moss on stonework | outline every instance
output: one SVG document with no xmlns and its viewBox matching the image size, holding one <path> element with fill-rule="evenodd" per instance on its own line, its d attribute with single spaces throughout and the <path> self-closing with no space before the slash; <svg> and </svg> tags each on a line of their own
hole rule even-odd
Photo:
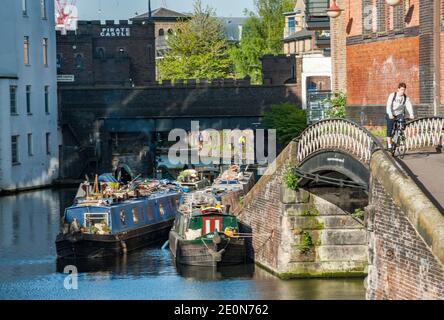
<svg viewBox="0 0 444 320">
<path fill-rule="evenodd" d="M 317 208 L 305 208 L 302 214 L 302 216 L 318 216 L 319 214 L 319 210 L 318 212 Z"/>
<path fill-rule="evenodd" d="M 335 272 L 314 272 L 316 271 L 311 272 L 304 269 L 304 271 L 299 272 L 296 270 L 291 272 L 279 273 L 275 273 L 280 279 L 284 280 L 288 280 L 302 278 L 365 278 L 367 275 L 367 273 L 363 271 L 347 271 L 339 272 L 341 271 Z"/>
</svg>

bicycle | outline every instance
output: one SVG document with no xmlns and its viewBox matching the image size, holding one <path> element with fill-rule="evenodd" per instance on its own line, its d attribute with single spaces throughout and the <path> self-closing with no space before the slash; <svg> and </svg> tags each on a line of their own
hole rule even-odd
<svg viewBox="0 0 444 320">
<path fill-rule="evenodd" d="M 406 151 L 406 137 L 404 133 L 404 131 L 406 127 L 406 123 L 405 116 L 403 115 L 398 115 L 396 117 L 394 126 L 391 137 L 392 141 L 392 147 L 391 152 L 394 157 L 399 157 L 397 158 L 403 159 L 404 156 Z"/>
</svg>

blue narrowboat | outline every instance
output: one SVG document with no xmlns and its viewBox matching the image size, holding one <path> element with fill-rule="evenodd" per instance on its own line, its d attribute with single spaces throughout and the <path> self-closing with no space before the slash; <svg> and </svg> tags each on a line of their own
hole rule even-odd
<svg viewBox="0 0 444 320">
<path fill-rule="evenodd" d="M 168 238 L 168 234 L 174 222 L 181 194 L 175 190 L 162 190 L 145 195 L 137 191 L 133 197 L 127 195 L 118 201 L 108 198 L 101 197 L 83 201 L 78 201 L 72 206 L 65 209 L 62 230 L 56 238 L 56 248 L 58 258 L 98 258 L 122 254 Z"/>
</svg>

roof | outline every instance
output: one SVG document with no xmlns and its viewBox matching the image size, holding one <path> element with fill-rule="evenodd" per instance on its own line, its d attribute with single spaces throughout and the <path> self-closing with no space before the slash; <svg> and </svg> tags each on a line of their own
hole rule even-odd
<svg viewBox="0 0 444 320">
<path fill-rule="evenodd" d="M 303 30 L 297 32 L 290 36 L 283 39 L 285 41 L 298 40 L 308 38 L 312 38 L 314 34 L 314 31 L 310 30 L 303 29 Z"/>
<path fill-rule="evenodd" d="M 154 20 L 157 18 L 165 19 L 166 18 L 173 19 L 184 18 L 188 17 L 188 15 L 171 10 L 166 8 L 161 7 L 159 8 L 151 11 L 151 15 Z M 147 19 L 148 17 L 148 12 L 141 14 L 134 17 L 129 20 L 138 20 Z"/>
</svg>

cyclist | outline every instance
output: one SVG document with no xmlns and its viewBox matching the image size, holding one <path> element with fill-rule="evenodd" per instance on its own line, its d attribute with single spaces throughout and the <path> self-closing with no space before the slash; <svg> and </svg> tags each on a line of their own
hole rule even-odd
<svg viewBox="0 0 444 320">
<path fill-rule="evenodd" d="M 387 101 L 386 108 L 386 113 L 387 129 L 386 133 L 387 139 L 387 146 L 389 150 L 392 149 L 392 145 L 391 136 L 395 122 L 397 117 L 401 115 L 405 116 L 405 109 L 407 109 L 409 116 L 409 118 L 413 120 L 414 118 L 413 108 L 410 99 L 406 96 L 405 92 L 407 87 L 404 82 L 399 83 L 397 91 L 390 94 Z"/>
</svg>

